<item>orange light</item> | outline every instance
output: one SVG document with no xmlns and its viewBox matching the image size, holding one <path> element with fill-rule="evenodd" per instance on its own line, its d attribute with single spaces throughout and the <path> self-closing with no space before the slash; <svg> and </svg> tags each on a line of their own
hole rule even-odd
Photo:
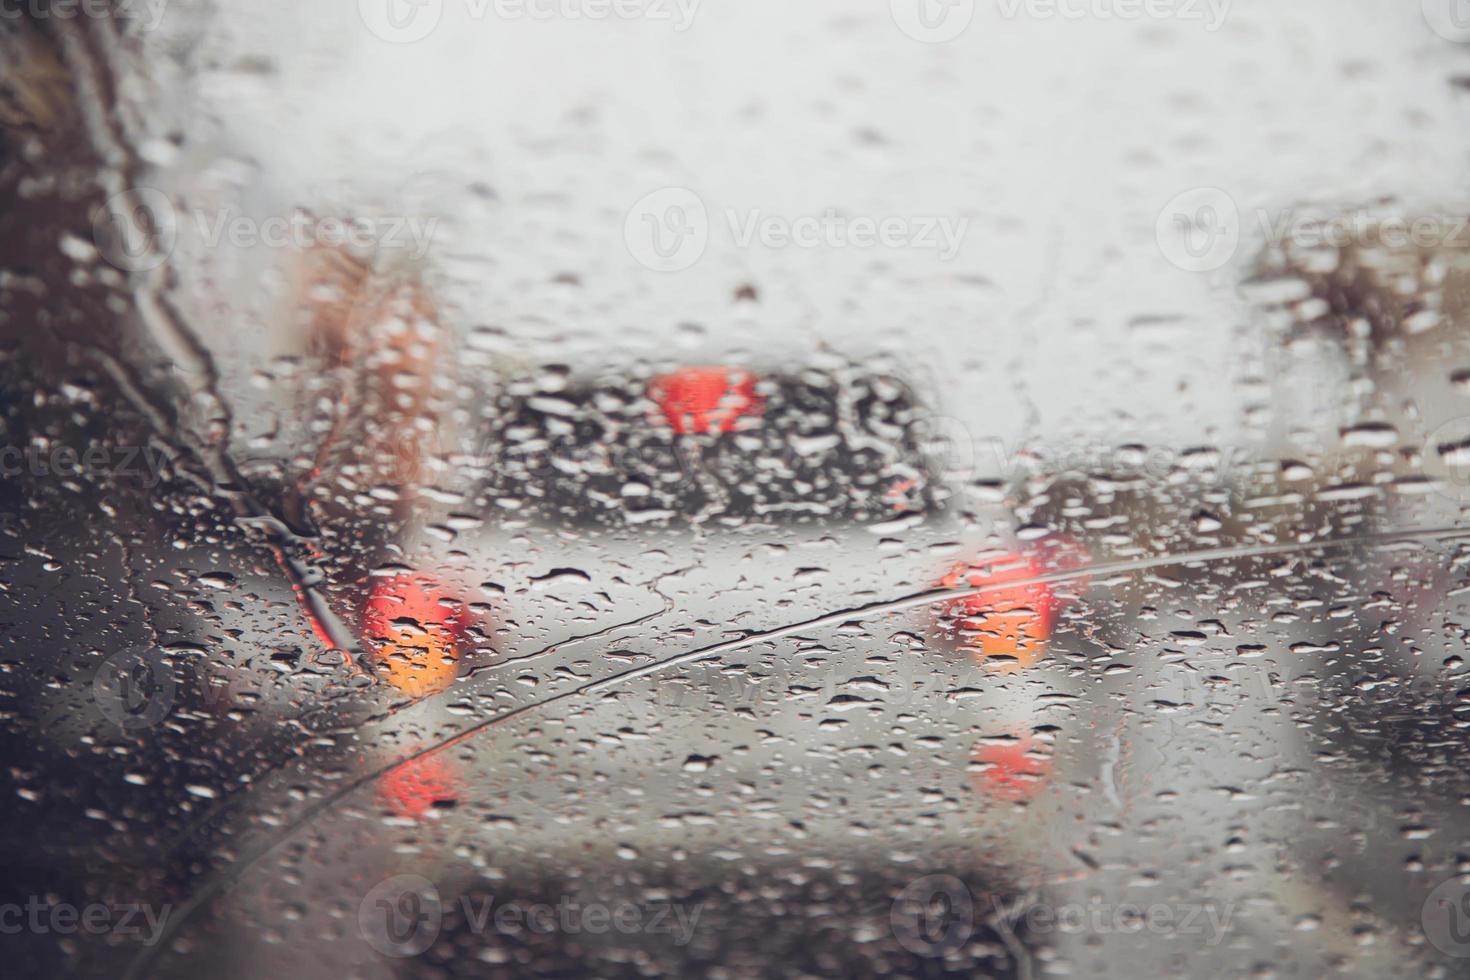
<svg viewBox="0 0 1470 980">
<path fill-rule="evenodd" d="M 1033 798 L 1048 783 L 1052 770 L 1050 748 L 1027 735 L 1012 743 L 1000 745 L 979 743 L 971 754 L 972 785 L 983 795 L 1002 800 L 1021 800 Z"/>
<path fill-rule="evenodd" d="M 420 819 L 437 803 L 458 802 L 461 778 L 449 759 L 438 752 L 401 764 L 383 775 L 378 782 L 378 793 L 385 806 L 396 816 Z"/>
<path fill-rule="evenodd" d="M 763 401 L 756 391 L 756 376 L 749 371 L 717 367 L 702 368 L 687 368 L 655 378 L 649 385 L 649 395 L 656 402 L 667 421 L 678 434 L 699 434 L 732 432 L 739 420 L 759 414 Z"/>
<path fill-rule="evenodd" d="M 364 631 L 373 643 L 376 659 L 387 679 L 395 688 L 413 697 L 421 697 L 448 688 L 457 675 L 459 641 L 467 623 L 462 606 L 450 602 L 448 594 L 426 577 L 418 575 L 399 575 L 376 581 L 363 613 Z"/>
<path fill-rule="evenodd" d="M 994 669 L 1012 671 L 1032 666 L 1045 653 L 1060 605 L 1051 587 L 1043 582 L 998 589 L 952 602 L 944 610 L 944 619 L 954 622 L 979 660 Z M 1031 560 L 1019 555 L 1004 555 L 984 564 L 955 566 L 938 584 L 947 589 L 976 588 L 1026 580 L 1040 574 L 1040 570 Z"/>
</svg>

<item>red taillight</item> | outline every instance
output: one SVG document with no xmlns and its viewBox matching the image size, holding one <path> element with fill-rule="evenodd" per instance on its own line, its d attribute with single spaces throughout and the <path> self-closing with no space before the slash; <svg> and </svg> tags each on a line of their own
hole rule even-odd
<svg viewBox="0 0 1470 980">
<path fill-rule="evenodd" d="M 985 593 L 956 601 L 951 608 L 976 615 L 1002 607 L 1027 606 L 1051 623 L 1059 604 L 1051 587 L 1048 583 L 1032 583 L 1007 586 L 1008 582 L 1021 582 L 1041 575 L 1044 571 L 1029 557 L 1012 554 L 1005 554 L 974 565 L 957 565 L 940 582 L 946 588 L 988 588 Z"/>
<path fill-rule="evenodd" d="M 1045 574 L 1059 572 L 1078 572 L 1091 564 L 1087 552 L 1072 539 L 1055 534 L 1039 542 L 1026 554 L 1006 553 L 981 562 L 957 565 L 937 583 L 946 589 L 987 588 L 984 593 L 950 602 L 943 610 L 943 618 L 958 629 L 965 643 L 990 667 L 1011 671 L 1029 666 L 1045 653 L 1059 614 L 1066 602 L 1051 583 L 1029 581 Z M 1087 577 L 1069 578 L 1069 587 L 1086 589 Z"/>
<path fill-rule="evenodd" d="M 459 798 L 459 775 L 448 759 L 437 752 L 402 764 L 381 776 L 378 783 L 379 796 L 390 811 L 396 816 L 418 819 L 424 816 L 434 805 L 457 802 Z"/>
<path fill-rule="evenodd" d="M 364 632 L 373 645 L 377 660 L 390 683 L 404 693 L 417 697 L 447 688 L 457 675 L 458 645 L 468 620 L 462 605 L 452 600 L 448 593 L 424 575 L 398 575 L 376 580 L 363 613 Z"/>
<path fill-rule="evenodd" d="M 1049 748 L 1028 735 L 1008 744 L 992 745 L 982 743 L 973 750 L 971 762 L 972 780 L 977 791 L 989 797 L 1005 800 L 1019 800 L 1033 798 L 1046 784 L 1053 768 Z"/>
<path fill-rule="evenodd" d="M 681 434 L 703 434 L 731 432 L 741 419 L 757 416 L 762 408 L 762 399 L 756 391 L 756 377 L 751 372 L 739 369 L 711 367 L 707 368 L 688 368 L 655 378 L 649 385 L 649 394 L 675 432 Z"/>
<path fill-rule="evenodd" d="M 943 615 L 957 627 L 980 659 L 1002 669 L 1017 669 L 1032 665 L 1042 654 L 1050 638 L 1059 605 L 1052 588 L 1044 583 L 1004 586 L 1008 582 L 1019 582 L 1036 577 L 1041 571 L 1031 559 L 1017 555 L 1003 555 L 982 564 L 956 566 L 939 583 L 943 588 L 954 589 L 1000 586 L 983 594 L 956 600 L 946 607 Z"/>
</svg>

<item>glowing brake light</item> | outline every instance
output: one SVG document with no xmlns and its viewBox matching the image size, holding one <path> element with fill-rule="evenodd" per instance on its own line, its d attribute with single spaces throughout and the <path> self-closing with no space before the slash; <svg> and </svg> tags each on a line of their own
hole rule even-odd
<svg viewBox="0 0 1470 980">
<path fill-rule="evenodd" d="M 758 416 L 762 407 L 762 398 L 756 391 L 756 375 L 746 370 L 717 367 L 682 369 L 653 379 L 648 388 L 649 395 L 677 434 L 709 434 L 733 431 L 740 419 Z"/>
<path fill-rule="evenodd" d="M 1058 533 L 1038 542 L 1027 554 L 1004 553 L 984 562 L 957 565 L 937 583 L 947 589 L 987 588 L 985 593 L 953 601 L 943 608 L 942 619 L 956 626 L 963 640 L 979 660 L 991 668 L 1012 671 L 1029 667 L 1045 654 L 1061 609 L 1067 604 L 1052 583 L 1029 581 L 1045 574 L 1059 572 L 1079 572 L 1091 564 L 1090 556 L 1076 541 Z M 1075 591 L 1086 590 L 1089 580 L 1084 574 L 1071 577 L 1068 588 Z"/>
<path fill-rule="evenodd" d="M 979 659 L 996 669 L 1015 670 L 1030 666 L 1044 654 L 1060 605 L 1051 587 L 1043 582 L 998 588 L 980 595 L 956 600 L 945 609 L 945 618 L 954 622 Z M 988 587 L 1035 578 L 1042 571 L 1032 560 L 1016 555 L 1004 555 L 982 565 L 958 565 L 939 581 L 942 587 L 950 589 Z"/>
<path fill-rule="evenodd" d="M 381 776 L 377 786 L 380 799 L 395 816 L 417 819 L 423 817 L 437 804 L 458 802 L 460 792 L 460 777 L 450 760 L 436 752 L 402 764 Z"/>
<path fill-rule="evenodd" d="M 456 678 L 459 653 L 459 642 L 467 625 L 467 616 L 461 605 L 452 602 L 446 592 L 424 575 L 398 575 L 376 580 L 363 613 L 363 630 L 372 643 L 378 664 L 390 684 L 409 696 L 420 697 L 447 688 Z"/>
<path fill-rule="evenodd" d="M 976 746 L 971 757 L 972 782 L 978 792 L 990 797 L 1005 800 L 1020 800 L 1032 798 L 1045 786 L 1052 772 L 1052 763 L 1049 748 L 1027 734 L 1011 743 L 998 745 L 981 743 Z"/>
</svg>

